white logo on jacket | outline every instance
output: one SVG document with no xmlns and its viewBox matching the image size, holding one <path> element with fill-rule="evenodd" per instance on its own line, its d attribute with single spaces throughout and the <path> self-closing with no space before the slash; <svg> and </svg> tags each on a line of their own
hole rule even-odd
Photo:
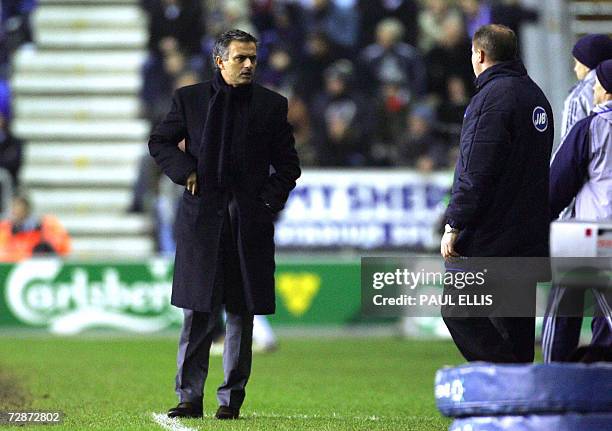
<svg viewBox="0 0 612 431">
<path fill-rule="evenodd" d="M 546 131 L 548 127 L 548 117 L 546 112 L 544 108 L 540 106 L 534 108 L 532 115 L 532 120 L 533 124 L 537 131 L 542 132 Z"/>
</svg>

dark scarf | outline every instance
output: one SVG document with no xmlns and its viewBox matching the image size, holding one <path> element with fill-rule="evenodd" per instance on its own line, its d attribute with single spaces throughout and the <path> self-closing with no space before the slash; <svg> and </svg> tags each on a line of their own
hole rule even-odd
<svg viewBox="0 0 612 431">
<path fill-rule="evenodd" d="M 225 82 L 220 72 L 216 70 L 212 83 L 212 90 L 205 123 L 198 167 L 198 174 L 201 188 L 228 188 L 234 183 L 240 172 L 244 170 L 244 146 L 249 114 L 249 108 L 252 92 L 252 85 L 247 85 L 232 87 Z"/>
</svg>

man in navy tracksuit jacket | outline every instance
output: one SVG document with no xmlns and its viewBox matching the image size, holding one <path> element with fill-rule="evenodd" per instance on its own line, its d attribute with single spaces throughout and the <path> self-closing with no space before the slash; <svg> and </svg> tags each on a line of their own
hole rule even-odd
<svg viewBox="0 0 612 431">
<path fill-rule="evenodd" d="M 517 58 L 516 35 L 507 27 L 493 24 L 481 27 L 474 35 L 472 47 L 472 63 L 476 77 L 477 92 L 466 110 L 461 134 L 460 149 L 450 201 L 446 213 L 445 233 L 441 242 L 441 253 L 446 260 L 459 256 L 523 257 L 548 256 L 549 224 L 549 163 L 554 134 L 552 109 L 541 89 L 530 79 L 524 66 Z M 495 362 L 531 362 L 534 356 L 535 319 L 531 317 L 479 317 L 457 318 L 445 317 L 445 322 L 457 346 L 468 361 L 480 360 Z M 527 281 L 535 287 L 536 279 L 525 273 Z M 502 289 L 512 291 L 515 287 L 509 282 Z"/>
</svg>

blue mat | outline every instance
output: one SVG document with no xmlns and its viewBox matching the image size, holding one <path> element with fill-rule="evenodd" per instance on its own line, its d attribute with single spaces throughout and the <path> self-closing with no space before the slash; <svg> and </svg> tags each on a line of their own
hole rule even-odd
<svg viewBox="0 0 612 431">
<path fill-rule="evenodd" d="M 533 413 L 555 413 L 574 412 L 581 413 L 612 412 L 612 364 L 603 363 L 591 364 L 503 365 L 496 365 L 485 363 L 473 363 L 457 367 L 440 369 L 436 374 L 435 385 L 435 395 L 438 408 L 443 415 L 453 417 L 476 416 L 521 415 Z M 607 430 L 612 431 L 612 426 Z"/>
</svg>

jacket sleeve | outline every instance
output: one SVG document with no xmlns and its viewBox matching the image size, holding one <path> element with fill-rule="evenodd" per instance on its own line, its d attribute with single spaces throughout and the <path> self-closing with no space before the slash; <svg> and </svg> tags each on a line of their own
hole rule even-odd
<svg viewBox="0 0 612 431">
<path fill-rule="evenodd" d="M 562 210 L 566 208 L 581 189 L 588 175 L 589 153 L 589 130 L 592 117 L 588 117 L 575 124 L 557 150 L 553 158 L 550 169 L 549 196 L 551 213 L 550 214 L 553 221 L 558 217 Z"/>
<path fill-rule="evenodd" d="M 154 130 L 150 137 L 148 145 L 150 153 L 165 174 L 174 182 L 180 185 L 185 185 L 187 177 L 197 169 L 197 160 L 189 154 L 181 151 L 177 146 L 180 141 L 186 137 L 186 125 L 183 105 L 180 96 L 179 92 L 175 92 L 172 103 L 171 109 L 165 118 Z"/>
<path fill-rule="evenodd" d="M 461 151 L 464 163 L 458 165 L 452 190 L 450 202 L 446 212 L 446 219 L 451 226 L 461 229 L 468 227 L 478 220 L 480 215 L 488 206 L 494 194 L 494 189 L 499 173 L 502 169 L 504 158 L 504 154 L 511 139 L 511 130 L 512 112 L 508 92 L 504 95 L 501 90 L 487 94 L 480 110 L 476 115 L 474 133 L 470 141 L 461 143 Z"/>
<path fill-rule="evenodd" d="M 288 104 L 287 99 L 283 98 L 279 108 L 275 117 L 279 125 L 276 129 L 272 140 L 271 157 L 271 164 L 274 170 L 265 182 L 260 194 L 260 197 L 263 201 L 272 211 L 277 212 L 283 209 L 290 192 L 296 186 L 296 180 L 300 177 L 301 173 L 300 167 L 291 125 L 287 122 Z"/>
</svg>

